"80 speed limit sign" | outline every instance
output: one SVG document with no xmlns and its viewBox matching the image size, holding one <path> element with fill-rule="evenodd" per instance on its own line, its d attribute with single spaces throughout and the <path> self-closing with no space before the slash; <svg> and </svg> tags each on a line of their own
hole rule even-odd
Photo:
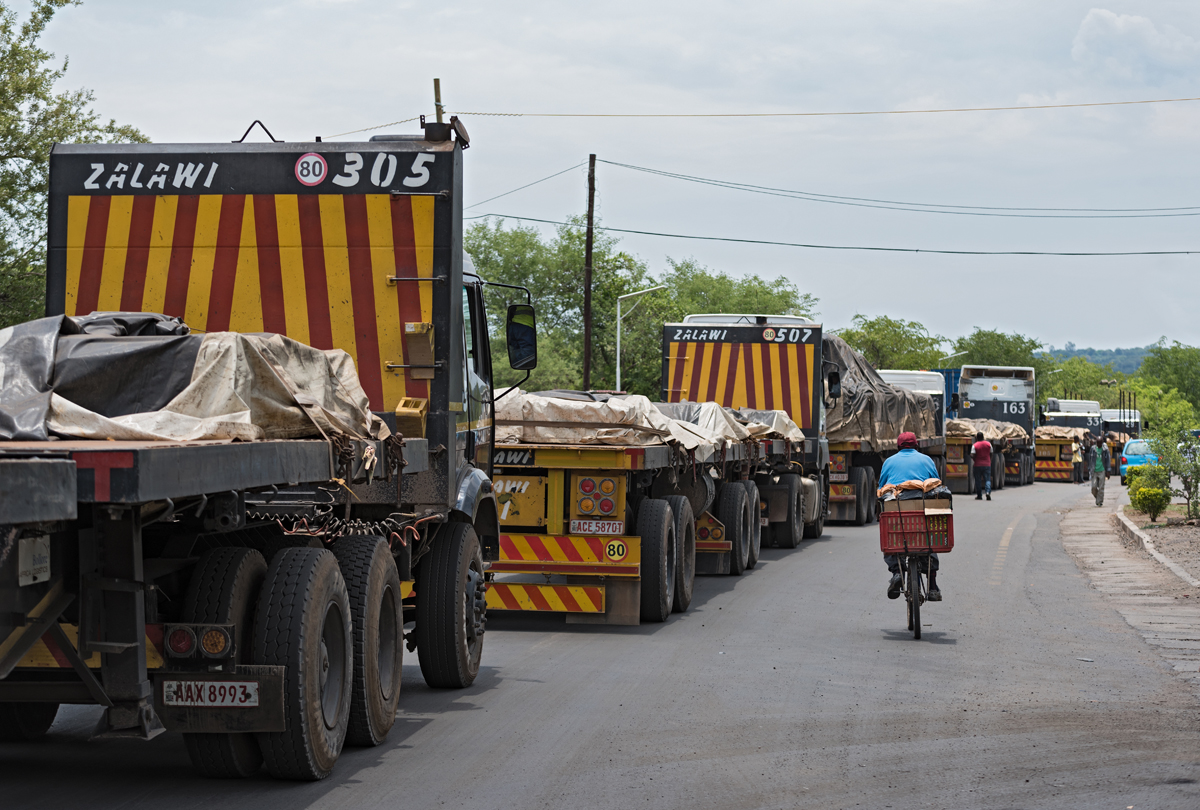
<svg viewBox="0 0 1200 810">
<path fill-rule="evenodd" d="M 324 180 L 328 173 L 328 166 L 325 160 L 321 155 L 314 153 L 306 153 L 298 159 L 295 168 L 296 179 L 301 183 L 307 186 L 316 186 Z"/>
</svg>

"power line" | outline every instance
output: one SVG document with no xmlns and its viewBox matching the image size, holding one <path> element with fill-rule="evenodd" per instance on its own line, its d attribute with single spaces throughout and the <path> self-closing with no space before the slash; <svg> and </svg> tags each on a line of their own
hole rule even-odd
<svg viewBox="0 0 1200 810">
<path fill-rule="evenodd" d="M 1001 251 L 933 249 L 872 246 L 830 245 L 723 237 L 690 235 L 617 228 L 602 226 L 594 226 L 599 230 L 632 234 L 682 239 L 791 247 L 828 250 L 940 254 L 948 255 L 1045 256 L 1077 257 L 1185 255 L 1198 254 L 1200 250 L 1124 251 Z M 572 227 L 575 223 L 501 214 L 480 214 L 465 219 L 473 220 L 491 217 Z"/>
<path fill-rule="evenodd" d="M 356 133 L 371 131 L 391 126 L 407 123 L 414 121 L 419 120 L 420 116 L 410 118 L 365 128 L 341 133 L 334 135 L 324 136 L 328 138 L 334 138 Z"/>
<path fill-rule="evenodd" d="M 586 165 L 588 161 L 583 162 L 533 182 L 492 197 L 480 202 L 464 208 L 464 211 L 517 192 L 541 183 Z"/>
<path fill-rule="evenodd" d="M 1119 209 L 1000 207 L 921 203 L 822 194 L 705 178 L 610 161 L 602 160 L 606 164 L 650 174 L 723 188 L 821 203 L 926 213 L 1027 218 L 1114 219 L 1200 216 L 1200 206 L 1165 208 L 1139 208 Z M 1003 213 L 1024 211 L 1089 212 L 1072 214 L 1024 213 Z"/>
<path fill-rule="evenodd" d="M 473 112 L 455 111 L 456 115 L 469 115 L 507 117 L 606 118 L 749 118 L 895 115 L 1000 111 L 1009 111 L 1138 105 L 1200 101 L 1200 97 L 1058 104 L 927 109 L 850 111 L 759 113 L 545 113 L 511 112 Z"/>
</svg>

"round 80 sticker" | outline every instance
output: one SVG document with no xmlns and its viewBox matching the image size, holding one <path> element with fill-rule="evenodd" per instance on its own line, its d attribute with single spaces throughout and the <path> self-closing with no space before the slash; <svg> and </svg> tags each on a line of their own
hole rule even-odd
<svg viewBox="0 0 1200 810">
<path fill-rule="evenodd" d="M 619 562 L 624 560 L 628 552 L 628 548 L 625 542 L 621 540 L 612 540 L 607 543 L 605 550 L 607 559 L 613 562 Z"/>
<path fill-rule="evenodd" d="M 321 155 L 314 153 L 306 153 L 299 158 L 295 167 L 295 175 L 298 181 L 307 186 L 315 186 L 321 183 L 328 173 L 328 167 L 326 161 Z"/>
</svg>

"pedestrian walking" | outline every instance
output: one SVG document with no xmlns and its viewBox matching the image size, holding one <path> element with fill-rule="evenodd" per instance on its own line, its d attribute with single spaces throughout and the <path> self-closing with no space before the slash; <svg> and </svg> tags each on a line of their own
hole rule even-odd
<svg viewBox="0 0 1200 810">
<path fill-rule="evenodd" d="M 1072 456 L 1072 477 L 1073 483 L 1082 483 L 1083 479 L 1082 474 L 1082 458 L 1081 447 L 1078 438 L 1072 440 L 1071 446 Z"/>
<path fill-rule="evenodd" d="M 1105 483 L 1110 474 L 1110 456 L 1107 444 L 1099 441 L 1093 448 L 1094 458 L 1091 491 L 1095 499 L 1096 506 L 1099 507 L 1103 505 L 1105 489 Z"/>
<path fill-rule="evenodd" d="M 984 440 L 983 432 L 977 432 L 976 440 L 971 449 L 970 454 L 973 460 L 973 467 L 976 485 L 976 499 L 981 500 L 985 495 L 987 500 L 991 501 L 992 477 L 992 447 L 990 442 Z"/>
</svg>

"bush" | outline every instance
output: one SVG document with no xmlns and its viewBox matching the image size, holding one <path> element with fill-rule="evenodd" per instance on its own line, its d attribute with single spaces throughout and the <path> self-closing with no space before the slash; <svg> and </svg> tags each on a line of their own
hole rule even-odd
<svg viewBox="0 0 1200 810">
<path fill-rule="evenodd" d="M 1151 522 L 1155 522 L 1160 514 L 1164 511 L 1170 503 L 1170 493 L 1160 488 L 1142 485 L 1131 496 L 1131 501 L 1134 508 L 1150 517 Z"/>
<path fill-rule="evenodd" d="M 1131 498 L 1133 493 L 1140 485 L 1139 482 L 1140 475 L 1148 465 L 1139 465 L 1126 468 L 1125 481 Z"/>
<path fill-rule="evenodd" d="M 1146 464 L 1128 468 L 1126 472 L 1126 482 L 1131 500 L 1136 492 L 1143 487 L 1149 487 L 1159 489 L 1170 494 L 1170 474 L 1167 468 L 1160 464 Z"/>
</svg>

